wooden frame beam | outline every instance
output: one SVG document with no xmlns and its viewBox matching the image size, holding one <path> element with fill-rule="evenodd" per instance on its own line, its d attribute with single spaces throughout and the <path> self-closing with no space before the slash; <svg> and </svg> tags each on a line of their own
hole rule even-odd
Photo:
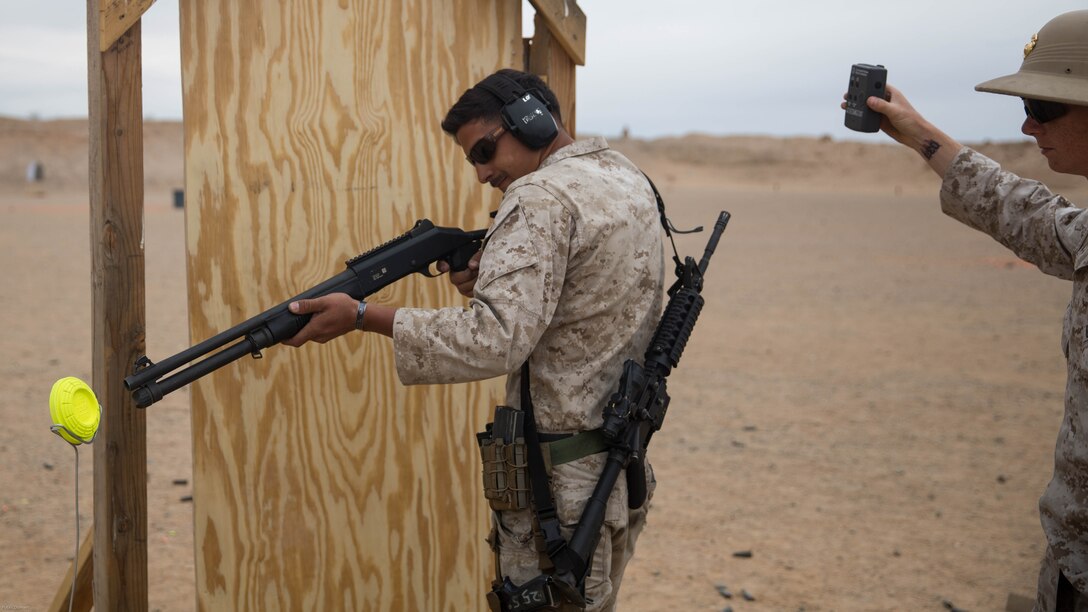
<svg viewBox="0 0 1088 612">
<path fill-rule="evenodd" d="M 137 408 L 122 383 L 137 357 L 145 352 L 145 266 L 143 248 L 143 179 L 141 26 L 137 18 L 111 45 L 103 37 L 100 18 L 106 7 L 120 4 L 111 0 L 87 0 L 88 38 L 89 160 L 90 239 L 92 266 L 92 385 L 104 410 L 94 449 L 94 513 L 93 562 L 95 610 L 148 610 L 147 552 L 146 431 L 144 412 Z M 150 2 L 133 2 L 124 6 L 148 7 Z"/>
<path fill-rule="evenodd" d="M 99 41 L 99 52 L 105 52 L 126 32 L 137 22 L 156 0 L 102 0 L 99 5 L 98 19 Z"/>
<path fill-rule="evenodd" d="M 578 65 L 585 65 L 586 16 L 575 0 L 529 0 L 538 16 L 542 18 L 557 41 L 570 57 Z"/>
<path fill-rule="evenodd" d="M 93 527 L 86 534 L 78 549 L 78 554 L 65 576 L 49 608 L 49 612 L 89 612 L 93 606 L 93 536 L 94 532 Z M 73 572 L 77 572 L 73 597 L 72 580 Z M 70 607 L 69 601 L 70 596 L 74 599 Z"/>
<path fill-rule="evenodd" d="M 533 39 L 527 39 L 525 54 L 525 67 L 527 71 L 542 77 L 559 100 L 563 126 L 572 137 L 576 137 L 576 64 L 560 44 L 550 28 L 545 25 L 545 18 L 538 11 L 535 16 L 535 31 Z"/>
</svg>

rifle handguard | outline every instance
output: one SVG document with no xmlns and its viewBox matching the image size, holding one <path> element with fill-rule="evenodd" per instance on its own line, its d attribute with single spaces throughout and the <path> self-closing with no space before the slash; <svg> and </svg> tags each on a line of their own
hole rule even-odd
<svg viewBox="0 0 1088 612">
<path fill-rule="evenodd" d="M 645 358 L 648 366 L 652 363 L 663 369 L 662 375 L 668 375 L 673 367 L 677 365 L 689 339 L 705 301 L 703 297 L 694 289 L 683 287 L 676 291 L 670 299 L 658 328 L 646 352 Z"/>
</svg>

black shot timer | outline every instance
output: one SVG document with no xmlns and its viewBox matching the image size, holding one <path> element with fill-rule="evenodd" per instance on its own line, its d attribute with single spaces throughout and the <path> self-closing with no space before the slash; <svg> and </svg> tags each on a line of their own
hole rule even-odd
<svg viewBox="0 0 1088 612">
<path fill-rule="evenodd" d="M 860 63 L 852 65 L 846 100 L 845 119 L 844 123 L 846 127 L 854 131 L 871 133 L 879 130 L 882 118 L 881 114 L 870 109 L 865 102 L 871 96 L 885 97 L 885 87 L 887 79 L 887 71 L 883 65 L 872 65 Z"/>
</svg>

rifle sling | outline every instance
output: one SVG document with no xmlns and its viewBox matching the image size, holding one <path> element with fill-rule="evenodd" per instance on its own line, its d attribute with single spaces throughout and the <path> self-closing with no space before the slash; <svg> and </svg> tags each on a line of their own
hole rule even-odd
<svg viewBox="0 0 1088 612">
<path fill-rule="evenodd" d="M 540 443 L 540 437 L 537 429 L 530 391 L 529 364 L 528 358 L 521 368 L 521 408 L 525 416 L 524 433 L 527 449 L 527 459 L 531 492 L 531 504 L 533 512 L 544 537 L 546 553 L 553 563 L 559 561 L 560 551 L 566 547 L 567 543 L 560 530 L 560 526 Z M 560 568 L 557 562 L 556 567 L 561 571 L 567 568 Z"/>
<path fill-rule="evenodd" d="M 540 434 L 537 429 L 530 391 L 530 372 L 528 357 L 521 367 L 520 393 L 521 407 L 525 417 L 524 434 L 527 447 L 527 457 L 531 494 L 531 506 L 544 540 L 546 554 L 555 566 L 556 575 L 564 575 L 574 570 L 575 564 L 589 561 L 574 559 L 578 555 L 570 550 L 560 530 L 560 525 L 541 444 Z M 686 231 L 677 230 L 666 216 L 664 201 L 652 180 L 643 173 L 650 185 L 655 197 L 662 225 L 672 244 L 674 259 L 680 271 L 683 265 L 679 258 L 672 233 L 689 233 L 702 230 L 702 227 Z M 579 448 L 574 452 L 581 452 L 598 442 L 589 436 L 575 442 Z"/>
</svg>

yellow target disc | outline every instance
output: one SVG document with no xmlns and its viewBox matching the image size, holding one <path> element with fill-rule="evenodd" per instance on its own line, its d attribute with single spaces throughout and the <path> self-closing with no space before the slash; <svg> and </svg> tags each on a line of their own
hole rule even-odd
<svg viewBox="0 0 1088 612">
<path fill-rule="evenodd" d="M 50 412 L 54 425 L 54 431 L 68 442 L 77 445 L 92 440 L 97 431 L 100 420 L 100 407 L 96 397 L 90 387 L 77 377 L 65 377 L 55 382 L 50 392 L 49 401 Z"/>
</svg>

